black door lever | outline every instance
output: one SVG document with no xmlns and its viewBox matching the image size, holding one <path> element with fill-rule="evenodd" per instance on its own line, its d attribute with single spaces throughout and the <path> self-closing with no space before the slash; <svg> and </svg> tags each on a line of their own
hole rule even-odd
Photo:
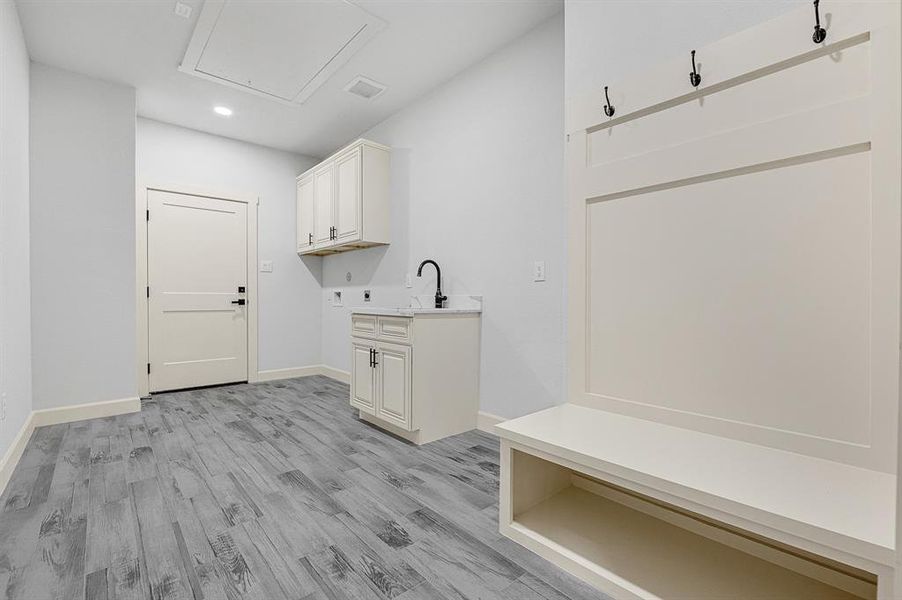
<svg viewBox="0 0 902 600">
<path fill-rule="evenodd" d="M 231 304 L 242 306 L 244 306 L 246 304 L 246 300 L 244 299 L 237 299 L 239 300 L 235 300 L 231 301 Z"/>
</svg>

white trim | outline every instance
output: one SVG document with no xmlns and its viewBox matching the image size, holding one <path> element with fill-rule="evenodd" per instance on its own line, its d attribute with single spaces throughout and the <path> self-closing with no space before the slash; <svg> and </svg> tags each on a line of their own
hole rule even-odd
<svg viewBox="0 0 902 600">
<path fill-rule="evenodd" d="M 479 411 L 477 415 L 477 429 L 484 432 L 496 435 L 495 428 L 496 425 L 509 419 L 507 419 L 494 414 L 482 411 Z"/>
<path fill-rule="evenodd" d="M 30 412 L 15 438 L 5 454 L 0 460 L 0 495 L 4 491 L 36 427 L 65 423 L 137 412 L 141 411 L 141 402 L 137 396 L 121 399 L 43 409 Z"/>
<path fill-rule="evenodd" d="M 23 453 L 35 427 L 34 418 L 34 413 L 30 412 L 21 428 L 5 454 L 0 460 L 0 495 L 4 491 Z"/>
<path fill-rule="evenodd" d="M 256 381 L 263 382 L 287 379 L 310 376 L 322 374 L 322 368 L 318 365 L 311 366 L 288 368 L 266 370 L 258 371 Z"/>
<path fill-rule="evenodd" d="M 129 397 L 127 398 L 58 407 L 33 411 L 31 417 L 34 427 L 73 422 L 90 419 L 120 415 L 141 411 L 141 402 L 139 397 Z"/>
<path fill-rule="evenodd" d="M 322 375 L 346 384 L 350 384 L 350 372 L 325 365 L 320 365 L 320 374 Z"/>
<path fill-rule="evenodd" d="M 319 375 L 325 376 L 346 384 L 350 384 L 350 373 L 346 371 L 324 365 L 313 365 L 307 366 L 257 371 L 256 382 L 263 382 Z"/>
<path fill-rule="evenodd" d="M 146 213 L 148 190 L 155 190 L 248 203 L 247 218 L 247 274 L 248 326 L 247 365 L 248 383 L 258 382 L 258 288 L 258 219 L 257 210 L 260 202 L 258 195 L 239 191 L 225 191 L 181 183 L 152 184 L 142 182 L 137 185 L 135 218 L 136 236 L 136 327 L 138 397 L 149 396 L 149 377 L 147 372 L 149 327 L 147 314 L 148 306 L 146 291 L 148 284 L 147 261 L 148 246 Z"/>
</svg>

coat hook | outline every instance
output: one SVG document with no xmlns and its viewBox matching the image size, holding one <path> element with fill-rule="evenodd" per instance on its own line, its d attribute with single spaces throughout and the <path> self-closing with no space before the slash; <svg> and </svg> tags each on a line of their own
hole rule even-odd
<svg viewBox="0 0 902 600">
<path fill-rule="evenodd" d="M 605 89 L 605 98 L 607 103 L 604 106 L 604 112 L 607 117 L 611 117 L 615 114 L 615 109 L 610 102 L 608 95 L 608 86 L 605 86 L 604 91 Z"/>
<path fill-rule="evenodd" d="M 820 26 L 819 9 L 819 0 L 814 0 L 814 4 L 815 12 L 816 22 L 814 26 L 814 32 L 812 36 L 813 41 L 815 44 L 819 44 L 825 40 L 827 33 L 825 29 Z"/>
<path fill-rule="evenodd" d="M 692 49 L 691 53 L 692 63 L 692 71 L 689 75 L 690 84 L 694 87 L 698 87 L 701 81 L 701 77 L 698 73 L 696 68 L 695 57 L 696 51 Z"/>
</svg>

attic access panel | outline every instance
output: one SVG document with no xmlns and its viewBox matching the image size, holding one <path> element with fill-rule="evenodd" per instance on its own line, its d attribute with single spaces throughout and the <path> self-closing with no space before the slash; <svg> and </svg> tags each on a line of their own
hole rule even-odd
<svg viewBox="0 0 902 600">
<path fill-rule="evenodd" d="M 385 22 L 346 0 L 319 0 L 314 2 L 299 0 L 278 2 L 237 0 L 207 0 L 203 7 L 187 50 L 179 69 L 187 73 L 273 99 L 290 103 L 303 103 L 361 48 L 385 26 Z"/>
</svg>

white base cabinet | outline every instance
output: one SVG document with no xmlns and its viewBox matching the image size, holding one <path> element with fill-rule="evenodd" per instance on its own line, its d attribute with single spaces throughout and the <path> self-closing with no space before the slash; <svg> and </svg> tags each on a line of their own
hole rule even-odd
<svg viewBox="0 0 902 600">
<path fill-rule="evenodd" d="M 478 404 L 480 317 L 478 312 L 445 314 L 418 314 L 407 316 L 352 313 L 352 347 L 350 404 L 359 410 L 361 418 L 414 443 L 421 444 L 474 429 L 477 423 Z"/>
<path fill-rule="evenodd" d="M 297 254 L 325 255 L 390 243 L 390 209 L 389 192 L 390 170 L 390 148 L 362 138 L 340 150 L 326 160 L 297 177 Z"/>
</svg>

